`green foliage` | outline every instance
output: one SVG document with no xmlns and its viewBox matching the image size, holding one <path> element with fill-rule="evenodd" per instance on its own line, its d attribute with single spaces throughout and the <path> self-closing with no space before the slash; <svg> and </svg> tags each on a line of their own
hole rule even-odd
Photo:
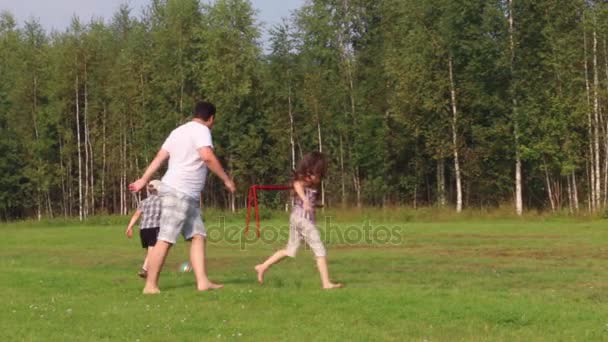
<svg viewBox="0 0 608 342">
<path fill-rule="evenodd" d="M 121 5 L 109 21 L 98 19 L 85 23 L 75 17 L 67 31 L 46 33 L 35 20 L 20 24 L 7 12 L 0 13 L 0 120 L 3 175 L 3 218 L 68 216 L 126 212 L 137 203 L 125 186 L 143 172 L 172 128 L 186 121 L 196 100 L 214 101 L 219 111 L 213 137 L 217 153 L 235 179 L 239 190 L 233 198 L 225 193 L 221 183 L 211 178 L 205 193 L 205 204 L 214 207 L 244 207 L 249 184 L 287 184 L 294 164 L 305 152 L 322 149 L 330 159 L 330 172 L 323 185 L 326 206 L 431 206 L 440 202 L 443 182 L 449 204 L 456 199 L 454 153 L 458 151 L 465 207 L 482 208 L 510 203 L 513 196 L 516 151 L 523 159 L 523 185 L 528 209 L 546 209 L 550 185 L 559 210 L 574 203 L 566 188 L 577 189 L 581 208 L 589 195 L 590 144 L 594 135 L 587 120 L 593 111 L 594 75 L 598 75 L 598 103 L 601 165 L 605 167 L 608 78 L 607 67 L 608 7 L 603 3 L 579 1 L 531 0 L 513 1 L 513 52 L 511 46 L 507 1 L 349 0 L 310 0 L 275 27 L 263 28 L 252 5 L 248 0 L 151 0 L 141 18 L 134 17 L 129 5 Z M 448 62 L 452 61 L 458 120 L 453 129 Z M 262 29 L 270 29 L 269 51 L 264 51 L 260 40 Z M 269 207 L 282 207 L 284 202 L 269 199 Z M 598 49 L 591 50 L 594 33 Z M 440 179 L 442 164 L 445 168 L 444 182 Z M 518 127 L 518 146 L 515 141 L 515 123 Z"/>
</svg>

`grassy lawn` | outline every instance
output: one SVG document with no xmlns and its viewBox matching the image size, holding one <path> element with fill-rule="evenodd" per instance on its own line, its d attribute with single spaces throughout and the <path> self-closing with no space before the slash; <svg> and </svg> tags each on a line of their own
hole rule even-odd
<svg viewBox="0 0 608 342">
<path fill-rule="evenodd" d="M 285 261 L 268 272 L 265 286 L 257 285 L 252 267 L 285 243 L 286 218 L 263 221 L 268 231 L 265 241 L 239 241 L 243 221 L 229 221 L 222 231 L 216 217 L 210 217 L 207 222 L 212 237 L 207 249 L 211 279 L 227 284 L 223 290 L 197 294 L 192 273 L 178 273 L 178 265 L 187 258 L 187 243 L 180 241 L 172 251 L 161 277 L 161 295 L 141 296 L 143 282 L 135 276 L 144 255 L 137 238 L 127 240 L 122 233 L 127 222 L 96 220 L 88 225 L 21 223 L 0 225 L 0 341 L 31 340 L 113 340 L 128 341 L 275 340 L 366 341 L 370 340 L 455 341 L 561 341 L 608 340 L 608 232 L 605 221 L 556 219 L 514 220 L 463 220 L 431 223 L 396 221 L 374 224 L 369 228 L 361 222 L 336 219 L 328 230 L 332 238 L 328 246 L 332 278 L 346 284 L 345 290 L 322 291 L 311 252 L 303 249 L 296 259 Z"/>
</svg>

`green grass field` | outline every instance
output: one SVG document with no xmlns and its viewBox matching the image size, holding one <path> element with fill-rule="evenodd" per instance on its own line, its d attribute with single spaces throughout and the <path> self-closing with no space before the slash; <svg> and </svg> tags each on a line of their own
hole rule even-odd
<svg viewBox="0 0 608 342">
<path fill-rule="evenodd" d="M 122 234 L 128 218 L 106 220 L 97 219 L 86 225 L 59 222 L 6 224 L 0 226 L 0 341 L 36 340 L 47 341 L 105 340 L 122 341 L 280 340 L 361 341 L 375 340 L 414 341 L 567 341 L 608 340 L 608 232 L 605 221 L 594 220 L 548 219 L 521 220 L 509 219 L 477 220 L 471 219 L 442 222 L 371 221 L 371 230 L 360 221 L 337 218 L 331 227 L 332 241 L 328 245 L 331 277 L 347 285 L 343 290 L 322 291 L 310 250 L 302 250 L 296 259 L 283 262 L 268 272 L 265 286 L 257 285 L 252 267 L 285 243 L 286 219 L 280 216 L 263 222 L 269 232 L 280 232 L 281 238 L 266 237 L 266 242 L 240 241 L 241 219 L 225 223 L 235 231 L 221 238 L 216 216 L 212 215 L 206 222 L 213 236 L 208 246 L 209 273 L 213 280 L 225 283 L 225 289 L 206 293 L 196 293 L 192 273 L 178 273 L 178 265 L 186 259 L 188 244 L 180 241 L 172 251 L 161 277 L 161 295 L 142 296 L 143 282 L 135 276 L 144 255 L 137 238 L 129 240 Z"/>
</svg>

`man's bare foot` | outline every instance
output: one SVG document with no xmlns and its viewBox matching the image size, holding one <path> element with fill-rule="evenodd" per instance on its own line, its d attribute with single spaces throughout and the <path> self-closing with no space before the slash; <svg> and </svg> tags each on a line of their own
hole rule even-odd
<svg viewBox="0 0 608 342">
<path fill-rule="evenodd" d="M 327 285 L 325 285 L 324 284 L 323 289 L 328 289 L 326 290 L 333 289 L 344 288 L 343 284 L 339 283 L 331 283 Z"/>
<path fill-rule="evenodd" d="M 224 287 L 224 285 L 222 284 L 217 284 L 210 282 L 209 282 L 196 287 L 198 291 L 206 291 L 220 289 Z"/>
<path fill-rule="evenodd" d="M 160 293 L 160 289 L 156 288 L 147 288 L 147 287 L 143 289 L 143 294 L 158 294 Z"/>
<path fill-rule="evenodd" d="M 257 273 L 257 279 L 260 284 L 263 284 L 264 282 L 264 274 L 266 271 L 266 270 L 261 263 L 260 265 L 255 266 L 254 268 Z"/>
</svg>

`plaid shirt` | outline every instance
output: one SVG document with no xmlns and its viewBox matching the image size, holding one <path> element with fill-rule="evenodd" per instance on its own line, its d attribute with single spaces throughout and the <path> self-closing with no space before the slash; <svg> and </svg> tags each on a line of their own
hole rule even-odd
<svg viewBox="0 0 608 342">
<path fill-rule="evenodd" d="M 142 216 L 140 224 L 140 229 L 155 228 L 160 227 L 161 205 L 161 200 L 159 196 L 155 195 L 150 195 L 149 197 L 139 203 L 138 210 L 142 211 Z"/>
</svg>

